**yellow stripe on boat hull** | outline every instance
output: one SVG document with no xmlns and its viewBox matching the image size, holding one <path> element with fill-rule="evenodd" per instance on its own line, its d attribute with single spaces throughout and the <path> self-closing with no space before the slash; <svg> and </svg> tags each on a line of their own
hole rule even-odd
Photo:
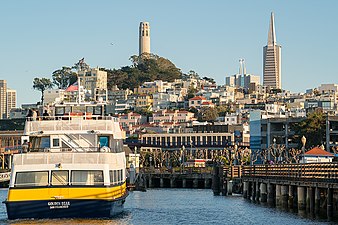
<svg viewBox="0 0 338 225">
<path fill-rule="evenodd" d="M 8 197 L 7 202 L 17 201 L 25 201 L 44 200 L 67 199 L 72 199 L 83 200 L 87 199 L 94 200 L 112 200 L 120 198 L 126 194 L 126 183 L 119 186 L 109 187 L 76 187 L 72 186 L 58 187 L 34 188 L 10 188 L 8 193 Z"/>
</svg>

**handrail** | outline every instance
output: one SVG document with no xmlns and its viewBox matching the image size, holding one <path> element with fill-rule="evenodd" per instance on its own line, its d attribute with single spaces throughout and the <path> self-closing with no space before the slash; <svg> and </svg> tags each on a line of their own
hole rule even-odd
<svg viewBox="0 0 338 225">
<path fill-rule="evenodd" d="M 325 180 L 330 181 L 338 179 L 338 163 L 334 162 L 329 163 L 314 163 L 292 164 L 284 164 L 266 165 L 262 165 L 244 166 L 240 169 L 242 169 L 242 178 L 265 178 L 269 179 L 292 180 Z"/>
</svg>

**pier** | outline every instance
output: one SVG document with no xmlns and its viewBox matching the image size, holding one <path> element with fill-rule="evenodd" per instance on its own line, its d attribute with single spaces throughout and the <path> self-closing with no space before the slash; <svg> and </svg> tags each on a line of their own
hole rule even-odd
<svg viewBox="0 0 338 225">
<path fill-rule="evenodd" d="M 172 170 L 147 169 L 138 174 L 138 185 L 143 188 L 205 188 L 210 189 L 212 184 L 212 168 L 186 168 L 182 169 L 176 168 Z"/>
<path fill-rule="evenodd" d="M 230 167 L 216 166 L 213 171 L 219 171 L 214 174 L 214 183 L 213 190 L 215 195 L 227 195 L 232 193 L 234 180 L 239 183 L 243 197 L 255 203 L 266 204 L 270 206 L 292 211 L 297 211 L 301 214 L 309 214 L 314 217 L 320 213 L 326 213 L 327 219 L 331 220 L 338 211 L 338 163 L 333 163 L 319 163 L 287 164 L 265 165 L 243 166 L 234 166 Z M 232 171 L 237 171 L 234 177 L 228 176 Z"/>
</svg>

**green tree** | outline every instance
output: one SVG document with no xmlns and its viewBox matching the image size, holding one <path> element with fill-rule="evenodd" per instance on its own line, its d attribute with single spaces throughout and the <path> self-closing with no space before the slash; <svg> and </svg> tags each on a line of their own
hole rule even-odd
<svg viewBox="0 0 338 225">
<path fill-rule="evenodd" d="M 111 69 L 101 68 L 99 69 L 107 72 L 107 85 L 108 89 L 113 89 L 111 88 L 115 85 L 117 85 L 118 88 L 122 88 L 123 84 L 128 82 L 128 73 L 124 71 L 121 69 Z M 124 88 L 125 89 L 129 87 Z"/>
<path fill-rule="evenodd" d="M 325 115 L 322 111 L 318 110 L 308 114 L 306 119 L 297 124 L 294 125 L 295 134 L 296 134 L 295 138 L 299 140 L 299 143 L 301 143 L 301 138 L 303 135 L 307 138 L 306 145 L 307 147 L 318 146 L 322 144 L 325 139 L 326 119 Z"/>
<path fill-rule="evenodd" d="M 216 83 L 214 79 L 212 78 L 207 77 L 203 77 L 203 79 L 212 83 L 213 84 L 215 84 Z"/>
<path fill-rule="evenodd" d="M 47 89 L 49 89 L 53 87 L 53 84 L 50 79 L 46 78 L 34 78 L 33 83 L 33 89 L 37 90 L 41 92 L 41 103 L 43 106 L 44 98 L 44 91 Z"/>
<path fill-rule="evenodd" d="M 144 54 L 140 56 L 134 55 L 129 58 L 133 65 L 123 67 L 117 70 L 107 70 L 108 81 L 108 87 L 112 87 L 114 85 L 118 85 L 119 88 L 127 89 L 125 88 L 133 89 L 136 87 L 140 86 L 143 82 L 147 82 L 157 80 L 161 80 L 171 82 L 177 79 L 181 78 L 182 74 L 180 69 L 178 68 L 169 60 L 154 54 Z"/>
<path fill-rule="evenodd" d="M 203 107 L 198 111 L 197 116 L 198 120 L 201 121 L 210 121 L 208 122 L 216 121 L 216 120 L 218 116 L 218 114 L 217 109 L 210 107 Z"/>
<path fill-rule="evenodd" d="M 70 67 L 62 67 L 62 68 L 57 70 L 52 73 L 53 84 L 54 84 L 60 89 L 66 89 L 67 87 L 77 81 L 77 75 L 75 72 L 74 73 Z"/>
</svg>

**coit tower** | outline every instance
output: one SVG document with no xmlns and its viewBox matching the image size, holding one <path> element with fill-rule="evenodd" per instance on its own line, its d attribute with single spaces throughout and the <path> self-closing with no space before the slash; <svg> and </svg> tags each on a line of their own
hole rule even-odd
<svg viewBox="0 0 338 225">
<path fill-rule="evenodd" d="M 270 88 L 275 89 L 280 89 L 282 88 L 281 81 L 281 46 L 276 43 L 275 27 L 274 20 L 274 14 L 272 13 L 271 12 L 270 25 L 268 33 L 268 41 L 267 45 L 263 48 L 263 85 Z"/>
<path fill-rule="evenodd" d="M 140 56 L 145 53 L 150 54 L 150 27 L 149 22 L 140 22 L 139 31 L 139 54 Z"/>
</svg>

